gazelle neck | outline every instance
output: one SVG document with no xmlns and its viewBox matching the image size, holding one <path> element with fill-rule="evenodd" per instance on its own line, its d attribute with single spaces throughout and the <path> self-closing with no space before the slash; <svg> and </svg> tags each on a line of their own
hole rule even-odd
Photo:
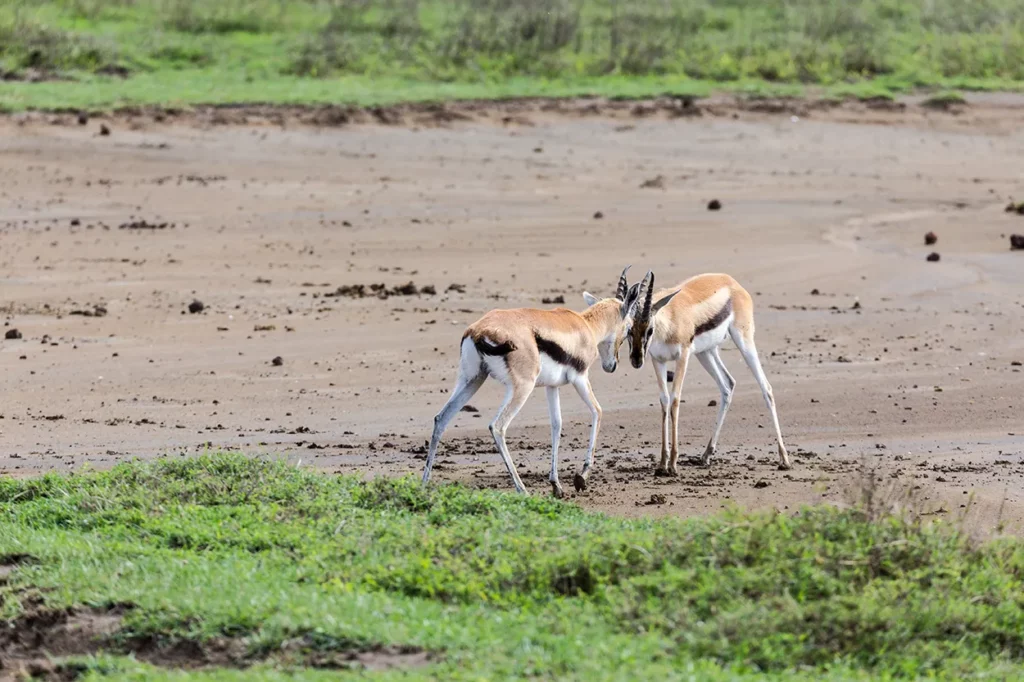
<svg viewBox="0 0 1024 682">
<path fill-rule="evenodd" d="M 606 299 L 596 303 L 580 313 L 590 328 L 595 338 L 599 340 L 605 338 L 614 331 L 615 327 L 621 320 L 621 303 L 614 299 Z"/>
</svg>

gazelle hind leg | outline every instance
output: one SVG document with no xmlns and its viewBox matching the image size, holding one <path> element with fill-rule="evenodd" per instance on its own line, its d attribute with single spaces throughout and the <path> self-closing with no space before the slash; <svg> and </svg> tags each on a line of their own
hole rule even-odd
<svg viewBox="0 0 1024 682">
<path fill-rule="evenodd" d="M 560 498 L 565 496 L 558 477 L 558 448 L 560 439 L 562 423 L 561 418 L 559 391 L 558 387 L 548 387 L 546 391 L 548 400 L 551 425 L 552 448 L 551 467 L 549 478 L 554 496 Z"/>
<path fill-rule="evenodd" d="M 487 374 L 481 369 L 476 376 L 470 377 L 460 374 L 451 396 L 442 409 L 434 418 L 434 425 L 425 466 L 422 478 L 424 485 L 429 481 L 441 436 L 451 421 L 462 409 L 483 384 L 486 380 Z"/>
<path fill-rule="evenodd" d="M 574 486 L 577 491 L 586 490 L 587 482 L 593 462 L 593 457 L 602 415 L 602 410 L 593 392 L 589 379 L 586 375 L 580 375 L 572 384 L 581 398 L 591 411 L 592 416 L 591 431 L 588 449 L 582 471 L 574 476 Z"/>
<path fill-rule="evenodd" d="M 790 460 L 782 437 L 772 388 L 762 368 L 752 336 L 747 339 L 739 329 L 732 327 L 730 331 L 731 336 L 759 385 L 771 415 L 777 439 L 779 456 L 779 468 L 783 470 L 791 468 Z"/>
<path fill-rule="evenodd" d="M 727 413 L 731 403 L 735 387 L 735 381 L 725 368 L 721 360 L 718 348 L 716 347 L 697 355 L 698 359 L 704 368 L 714 379 L 720 390 L 720 398 L 719 408 L 713 433 L 702 458 L 702 466 L 710 466 L 711 460 L 716 451 L 718 439 Z"/>
<path fill-rule="evenodd" d="M 489 427 L 499 451 L 513 481 L 516 491 L 522 493 L 527 492 L 519 476 L 506 444 L 505 437 L 508 426 L 522 408 L 532 391 L 533 387 L 532 381 L 529 385 L 512 383 L 508 384 L 506 398 L 501 408 Z"/>
</svg>

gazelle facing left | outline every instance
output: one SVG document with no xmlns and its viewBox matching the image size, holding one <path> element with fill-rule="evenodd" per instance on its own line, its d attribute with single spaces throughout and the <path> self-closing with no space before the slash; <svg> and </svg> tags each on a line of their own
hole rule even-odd
<svg viewBox="0 0 1024 682">
<path fill-rule="evenodd" d="M 550 310 L 527 309 L 493 310 L 468 327 L 462 337 L 459 369 L 455 387 L 448 401 L 436 416 L 423 476 L 424 485 L 429 480 L 441 436 L 452 419 L 490 376 L 506 387 L 505 400 L 489 428 L 517 491 L 526 492 L 504 440 L 507 429 L 536 386 L 546 386 L 552 430 L 552 453 L 549 479 L 555 496 L 563 496 L 557 469 L 561 422 L 559 387 L 571 384 L 591 411 L 592 419 L 589 445 L 582 471 L 573 478 L 576 491 L 585 489 L 590 472 L 602 413 L 592 389 L 588 374 L 591 366 L 600 357 L 604 371 L 611 373 L 616 370 L 618 350 L 639 298 L 639 284 L 627 287 L 626 267 L 620 277 L 615 297 L 600 300 L 585 291 L 583 295 L 589 307 L 581 313 L 562 308 Z"/>
<path fill-rule="evenodd" d="M 650 272 L 641 283 L 643 305 L 639 307 L 628 336 L 631 362 L 636 369 L 642 368 L 646 354 L 651 354 L 660 392 L 662 415 L 662 443 L 661 460 L 655 475 L 675 475 L 678 455 L 678 419 L 682 388 L 690 356 L 694 355 L 719 386 L 721 397 L 715 427 L 701 461 L 707 467 L 716 451 L 718 439 L 733 396 L 735 381 L 720 358 L 719 347 L 731 336 L 759 386 L 771 416 L 777 439 L 780 469 L 790 469 L 790 462 L 780 429 L 772 388 L 763 372 L 754 341 L 753 301 L 750 295 L 735 279 L 726 274 L 701 274 L 686 280 L 673 291 L 665 290 L 653 293 L 654 277 Z M 674 363 L 674 372 L 668 369 L 669 363 Z"/>
</svg>

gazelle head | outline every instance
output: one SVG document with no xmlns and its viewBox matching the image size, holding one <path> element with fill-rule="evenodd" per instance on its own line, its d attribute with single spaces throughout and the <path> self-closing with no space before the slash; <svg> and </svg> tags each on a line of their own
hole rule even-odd
<svg viewBox="0 0 1024 682">
<path fill-rule="evenodd" d="M 637 303 L 642 298 L 642 305 L 638 305 L 631 325 L 627 334 L 629 345 L 630 361 L 634 368 L 639 369 L 643 367 L 648 348 L 654 334 L 654 319 L 657 314 L 680 290 L 675 291 L 652 304 L 654 285 L 653 271 L 649 271 L 640 284 L 640 291 L 637 297 Z"/>
<path fill-rule="evenodd" d="M 607 373 L 613 373 L 617 367 L 619 349 L 632 324 L 640 296 L 640 282 L 629 287 L 626 276 L 630 267 L 628 264 L 621 274 L 616 289 L 615 298 L 602 301 L 588 292 L 583 292 L 583 297 L 588 306 L 593 306 L 604 303 L 617 315 L 615 322 L 609 326 L 607 332 L 604 337 L 598 340 L 598 350 L 600 355 L 602 367 Z"/>
</svg>

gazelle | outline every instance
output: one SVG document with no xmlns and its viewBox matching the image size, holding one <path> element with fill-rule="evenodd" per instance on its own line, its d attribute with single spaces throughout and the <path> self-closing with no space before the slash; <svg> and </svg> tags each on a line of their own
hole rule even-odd
<svg viewBox="0 0 1024 682">
<path fill-rule="evenodd" d="M 716 451 L 718 439 L 733 396 L 735 382 L 720 357 L 719 348 L 728 337 L 732 338 L 759 385 L 771 415 L 777 439 L 780 469 L 790 469 L 790 462 L 780 429 L 772 388 L 763 372 L 754 342 L 753 302 L 749 293 L 727 274 L 701 274 L 686 280 L 674 291 L 662 290 L 654 294 L 654 273 L 649 273 L 641 283 L 643 303 L 638 310 L 628 336 L 631 363 L 637 369 L 642 368 L 646 353 L 652 358 L 659 387 L 662 412 L 662 451 L 656 475 L 677 475 L 678 421 L 681 393 L 690 356 L 694 355 L 719 386 L 721 396 L 715 428 L 702 458 L 702 464 L 708 467 Z M 674 372 L 667 369 L 674 362 Z"/>
<path fill-rule="evenodd" d="M 546 387 L 551 422 L 552 448 L 550 479 L 554 495 L 561 498 L 563 492 L 558 476 L 558 448 L 561 431 L 559 387 L 571 384 L 591 411 L 592 417 L 589 445 L 582 471 L 573 477 L 576 491 L 584 490 L 590 473 L 602 412 L 593 392 L 588 374 L 590 367 L 599 357 L 604 371 L 611 373 L 616 369 L 619 349 L 639 299 L 639 283 L 629 287 L 626 278 L 627 267 L 620 276 L 615 297 L 601 300 L 586 292 L 582 295 L 589 307 L 581 313 L 562 308 L 550 310 L 528 309 L 492 310 L 468 327 L 462 337 L 458 377 L 450 398 L 434 419 L 434 426 L 422 479 L 425 485 L 429 480 L 440 438 L 450 422 L 490 376 L 507 388 L 505 400 L 489 428 L 518 493 L 526 492 L 506 445 L 505 436 L 508 427 L 537 385 Z"/>
</svg>

